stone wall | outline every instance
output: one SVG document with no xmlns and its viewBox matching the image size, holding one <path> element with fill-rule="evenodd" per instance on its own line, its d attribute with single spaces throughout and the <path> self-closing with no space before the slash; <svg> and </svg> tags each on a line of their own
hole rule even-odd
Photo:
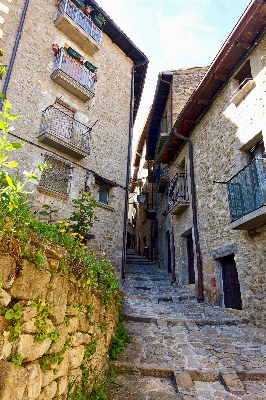
<svg viewBox="0 0 266 400">
<path fill-rule="evenodd" d="M 54 271 L 60 260 L 65 254 L 63 249 L 59 246 L 50 244 L 45 246 L 42 251 L 47 258 L 49 264 L 47 268 L 38 269 L 35 264 L 24 259 L 19 261 L 8 255 L 0 255 L 0 276 L 2 280 L 2 289 L 0 289 L 0 308 L 12 309 L 15 304 L 19 303 L 23 311 L 21 318 L 17 320 L 7 320 L 4 316 L 0 316 L 0 399 L 5 400 L 37 400 L 65 399 L 69 384 L 75 380 L 76 384 L 80 384 L 82 373 L 81 367 L 85 365 L 90 369 L 89 384 L 92 388 L 94 377 L 106 367 L 108 357 L 107 353 L 113 330 L 118 320 L 118 307 L 114 302 L 107 311 L 98 290 L 85 291 L 76 283 Z M 12 333 L 8 331 L 9 324 L 21 322 L 21 330 L 13 342 L 8 341 Z M 22 357 L 22 366 L 15 366 L 15 358 Z"/>
<path fill-rule="evenodd" d="M 203 267 L 203 277 L 205 301 L 211 304 L 224 307 L 222 268 L 222 257 L 232 254 L 236 264 L 241 293 L 242 307 L 252 321 L 265 327 L 266 305 L 265 299 L 266 289 L 265 247 L 266 230 L 264 224 L 252 230 L 234 230 L 230 228 L 230 218 L 226 185 L 213 182 L 226 182 L 250 162 L 248 151 L 258 140 L 265 139 L 265 120 L 266 116 L 265 107 L 265 51 L 266 41 L 265 36 L 249 56 L 252 75 L 255 82 L 254 86 L 238 105 L 230 102 L 238 82 L 232 76 L 201 120 L 196 126 L 190 136 L 193 146 L 196 200 L 198 217 L 198 227 Z M 195 245 L 193 227 L 191 201 L 191 185 L 188 177 L 190 201 L 189 207 L 177 216 L 160 217 L 165 231 L 173 226 L 175 238 L 177 278 L 182 285 L 187 283 L 187 268 L 188 258 L 186 246 L 186 235 L 192 232 Z M 184 159 L 189 173 L 189 164 L 188 145 L 185 144 L 170 167 L 171 176 L 178 171 L 179 165 Z M 194 262 L 196 277 L 196 283 L 195 287 L 197 292 L 197 277 L 196 252 L 194 246 Z"/>
<path fill-rule="evenodd" d="M 14 133 L 24 140 L 28 141 L 27 145 L 15 154 L 21 165 L 20 172 L 27 171 L 34 169 L 38 161 L 44 160 L 45 154 L 55 154 L 63 160 L 71 164 L 71 178 L 69 182 L 69 194 L 65 196 L 59 196 L 54 193 L 37 190 L 34 199 L 36 207 L 46 204 L 51 204 L 60 210 L 59 219 L 68 216 L 71 211 L 71 200 L 78 197 L 80 191 L 84 190 L 86 177 L 91 182 L 90 189 L 97 199 L 97 187 L 94 180 L 94 172 L 106 179 L 116 182 L 118 186 L 110 188 L 109 207 L 102 206 L 97 212 L 100 222 L 95 230 L 96 239 L 94 244 L 95 248 L 100 253 L 106 253 L 112 264 L 118 268 L 121 262 L 123 222 L 129 124 L 132 60 L 115 44 L 103 32 L 103 40 L 101 49 L 93 55 L 85 52 L 75 43 L 55 26 L 54 22 L 58 9 L 58 1 L 48 0 L 44 10 L 42 1 L 38 0 L 29 4 L 8 88 L 7 97 L 12 104 L 14 113 L 23 116 L 14 123 L 16 129 Z M 55 148 L 39 141 L 37 137 L 43 112 L 48 106 L 53 105 L 55 101 L 59 101 L 74 112 L 74 118 L 89 127 L 93 126 L 91 134 L 90 153 L 80 160 L 75 159 L 69 155 L 61 152 Z M 64 88 L 53 82 L 50 77 L 54 60 L 54 54 L 51 47 L 54 42 L 61 47 L 66 44 L 72 47 L 81 54 L 97 68 L 98 81 L 96 85 L 95 97 L 85 103 Z M 12 49 L 15 41 L 17 24 L 22 12 L 23 4 L 17 4 L 15 15 L 12 2 L 10 12 L 6 19 L 6 27 L 7 31 L 3 36 L 1 44 L 5 51 L 6 56 L 2 63 L 9 64 Z"/>
</svg>

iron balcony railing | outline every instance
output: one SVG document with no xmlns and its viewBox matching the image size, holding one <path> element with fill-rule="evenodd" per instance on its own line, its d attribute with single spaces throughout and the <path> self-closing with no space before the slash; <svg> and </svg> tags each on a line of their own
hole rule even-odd
<svg viewBox="0 0 266 400">
<path fill-rule="evenodd" d="M 175 175 L 175 176 L 171 181 L 169 185 L 168 192 L 168 211 L 170 211 L 178 202 L 182 200 L 185 201 L 189 201 L 187 182 L 187 176 L 186 172 L 182 172 Z"/>
<path fill-rule="evenodd" d="M 81 85 L 86 89 L 95 94 L 95 80 L 94 76 L 85 66 L 80 64 L 67 54 L 65 50 L 62 47 L 54 56 L 53 72 L 59 69 Z"/>
<path fill-rule="evenodd" d="M 44 132 L 49 133 L 57 137 L 65 142 L 88 152 L 89 152 L 90 148 L 91 134 L 91 128 L 74 119 L 73 117 L 68 115 L 59 109 L 53 106 L 50 106 L 43 111 L 42 116 L 40 127 L 39 136 Z"/>
<path fill-rule="evenodd" d="M 76 5 L 69 0 L 61 0 L 59 4 L 59 8 L 58 13 L 56 18 L 58 18 L 64 13 L 65 13 L 75 22 L 88 34 L 100 45 L 102 45 L 102 30 L 97 27 L 93 22 L 90 17 L 91 16 L 86 16 L 82 10 L 78 8 L 77 7 Z"/>
<path fill-rule="evenodd" d="M 265 159 L 255 159 L 233 177 L 231 179 L 227 184 L 228 200 L 229 204 L 230 218 L 231 222 L 232 222 L 257 209 L 265 205 L 266 205 L 266 186 Z"/>
</svg>

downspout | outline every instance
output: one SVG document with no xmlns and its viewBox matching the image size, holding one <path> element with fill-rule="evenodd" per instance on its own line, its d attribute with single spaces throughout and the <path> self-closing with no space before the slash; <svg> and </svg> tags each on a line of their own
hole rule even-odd
<svg viewBox="0 0 266 400">
<path fill-rule="evenodd" d="M 173 123 L 173 119 L 172 104 L 172 82 L 164 81 L 166 80 L 161 79 L 161 83 L 162 82 L 166 83 L 170 85 L 170 129 L 172 129 Z"/>
<path fill-rule="evenodd" d="M 198 231 L 197 212 L 196 202 L 195 189 L 194 173 L 193 150 L 192 141 L 188 138 L 177 133 L 176 127 L 173 130 L 174 135 L 188 142 L 189 146 L 190 173 L 191 185 L 192 204 L 193 218 L 193 223 L 195 243 L 197 260 L 198 282 L 198 294 L 197 298 L 198 302 L 204 302 L 203 287 L 203 275 L 202 268 L 201 253 L 200 248 Z"/>
<path fill-rule="evenodd" d="M 23 12 L 21 18 L 20 23 L 17 34 L 15 43 L 13 49 L 10 61 L 8 68 L 7 73 L 2 91 L 2 94 L 3 92 L 6 96 L 8 86 L 10 79 L 17 51 L 20 39 L 22 32 L 26 14 L 29 2 L 29 0 L 26 0 L 24 6 Z M 1 102 L 0 107 L 2 110 L 2 104 Z"/>
<path fill-rule="evenodd" d="M 121 275 L 121 279 L 125 279 L 125 266 L 126 246 L 127 222 L 128 205 L 129 191 L 129 186 L 131 170 L 131 151 L 133 135 L 132 136 L 133 128 L 133 110 L 134 88 L 134 76 L 135 68 L 147 63 L 146 62 L 137 64 L 132 67 L 131 78 L 131 86 L 130 105 L 129 128 L 128 144 L 127 161 L 126 184 L 125 192 L 124 215 L 123 235 L 122 240 L 122 256 Z"/>
<path fill-rule="evenodd" d="M 134 70 L 135 66 L 133 65 L 131 75 L 131 86 L 130 105 L 129 128 L 128 145 L 127 160 L 126 183 L 125 195 L 124 212 L 124 224 L 123 228 L 122 249 L 122 258 L 121 275 L 121 279 L 125 279 L 125 264 L 126 248 L 125 244 L 126 240 L 127 228 L 127 217 L 128 209 L 129 189 L 129 185 L 131 169 L 131 148 L 132 144 L 133 116 L 133 109 L 134 87 Z"/>
</svg>

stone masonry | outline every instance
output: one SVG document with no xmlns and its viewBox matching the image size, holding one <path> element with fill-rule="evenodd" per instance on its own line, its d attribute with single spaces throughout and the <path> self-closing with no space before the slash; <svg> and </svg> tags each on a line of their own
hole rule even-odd
<svg viewBox="0 0 266 400">
<path fill-rule="evenodd" d="M 124 204 L 129 130 L 131 83 L 133 62 L 104 32 L 100 50 L 93 55 L 89 48 L 85 51 L 67 35 L 57 28 L 54 23 L 58 12 L 59 2 L 52 0 L 48 0 L 43 8 L 43 1 L 29 2 L 23 29 L 7 91 L 7 97 L 13 106 L 13 112 L 22 117 L 14 123 L 16 136 L 28 143 L 15 156 L 20 165 L 20 172 L 34 170 L 39 161 L 44 161 L 46 154 L 53 155 L 69 165 L 69 178 L 66 184 L 68 193 L 64 195 L 39 187 L 35 192 L 33 199 L 37 212 L 44 203 L 60 210 L 59 218 L 67 217 L 71 212 L 71 200 L 79 197 L 80 191 L 85 190 L 85 185 L 98 199 L 99 181 L 95 182 L 95 172 L 101 177 L 109 181 L 109 192 L 108 205 L 103 203 L 96 211 L 100 221 L 94 231 L 95 239 L 93 246 L 99 254 L 106 253 L 114 265 L 118 266 L 121 260 Z M 55 103 L 67 108 L 72 114 L 74 119 L 88 127 L 92 127 L 89 154 L 80 160 L 38 140 L 41 120 L 43 111 Z M 52 44 L 57 44 L 60 48 L 70 46 L 92 64 L 97 67 L 97 82 L 95 82 L 95 97 L 84 102 L 65 88 L 52 81 L 51 76 L 55 54 L 52 50 Z M 6 53 L 3 63 L 9 65 L 12 50 L 16 37 L 18 23 L 22 13 L 24 2 L 19 2 L 15 8 L 13 3 L 8 4 L 9 12 L 5 19 L 4 32 L 0 44 Z M 36 189 L 37 183 L 28 189 Z"/>
<path fill-rule="evenodd" d="M 257 327 L 248 321 L 244 311 L 228 310 L 197 303 L 193 292 L 176 284 L 171 285 L 166 273 L 150 263 L 145 264 L 142 258 L 129 251 L 126 278 L 122 286 L 126 293 L 124 309 L 132 342 L 115 363 L 115 369 L 119 372 L 115 382 L 119 385 L 110 387 L 110 400 L 191 400 L 209 400 L 240 399 L 259 400 L 266 399 L 266 329 Z"/>
</svg>

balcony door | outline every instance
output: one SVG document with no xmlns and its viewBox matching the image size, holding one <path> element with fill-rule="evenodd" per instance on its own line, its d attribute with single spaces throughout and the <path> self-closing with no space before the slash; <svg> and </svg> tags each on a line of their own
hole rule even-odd
<svg viewBox="0 0 266 400">
<path fill-rule="evenodd" d="M 191 234 L 187 236 L 187 246 L 188 264 L 188 272 L 189 284 L 195 284 L 195 277 L 194 262 L 194 258 L 193 241 L 192 234 Z"/>
<path fill-rule="evenodd" d="M 241 310 L 242 308 L 241 294 L 240 290 L 240 286 L 238 278 L 238 273 L 236 265 L 233 254 L 226 256 L 221 258 L 222 274 L 223 281 L 224 303 L 225 308 L 229 308 Z"/>
</svg>

